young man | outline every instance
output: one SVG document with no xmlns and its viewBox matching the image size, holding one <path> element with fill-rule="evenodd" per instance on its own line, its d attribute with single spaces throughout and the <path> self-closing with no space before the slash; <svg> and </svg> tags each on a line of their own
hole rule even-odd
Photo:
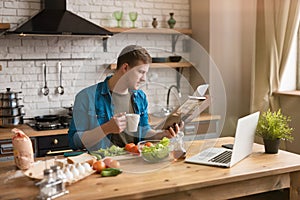
<svg viewBox="0 0 300 200">
<path fill-rule="evenodd" d="M 84 89 L 77 94 L 75 99 L 73 111 L 73 118 L 68 132 L 70 147 L 75 150 L 78 149 L 97 150 L 101 148 L 108 148 L 113 144 L 124 147 L 126 143 L 137 142 L 146 139 L 160 139 L 164 137 L 173 138 L 179 130 L 179 126 L 175 124 L 175 130 L 172 127 L 167 130 L 156 131 L 151 129 L 148 120 L 148 102 L 144 92 L 138 89 L 139 85 L 146 80 L 146 73 L 148 72 L 151 61 L 151 57 L 145 49 L 136 45 L 131 45 L 124 48 L 121 52 L 117 60 L 117 68 L 115 74 L 108 77 L 102 82 Z M 133 133 L 126 132 L 126 113 L 135 113 L 140 115 L 138 131 Z"/>
</svg>

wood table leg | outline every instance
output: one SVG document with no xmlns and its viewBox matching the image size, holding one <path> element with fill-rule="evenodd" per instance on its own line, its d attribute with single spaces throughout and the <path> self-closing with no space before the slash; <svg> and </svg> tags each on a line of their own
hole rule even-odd
<svg viewBox="0 0 300 200">
<path fill-rule="evenodd" d="M 300 171 L 296 171 L 298 172 L 294 172 L 290 173 L 290 200 L 299 200 L 300 198 Z"/>
</svg>

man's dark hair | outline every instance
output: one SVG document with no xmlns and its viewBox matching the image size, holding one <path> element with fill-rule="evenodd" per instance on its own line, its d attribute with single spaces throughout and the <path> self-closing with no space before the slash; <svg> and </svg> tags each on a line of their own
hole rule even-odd
<svg viewBox="0 0 300 200">
<path fill-rule="evenodd" d="M 151 57 L 145 48 L 142 47 L 137 45 L 129 45 L 122 50 L 117 60 L 117 71 L 124 63 L 128 63 L 129 66 L 132 67 L 136 66 L 138 63 L 138 61 L 143 61 L 144 65 L 145 64 L 151 63 Z"/>
</svg>

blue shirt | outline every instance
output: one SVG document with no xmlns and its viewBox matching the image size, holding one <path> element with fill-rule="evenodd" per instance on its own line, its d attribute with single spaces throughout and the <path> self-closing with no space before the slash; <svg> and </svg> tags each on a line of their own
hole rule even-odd
<svg viewBox="0 0 300 200">
<path fill-rule="evenodd" d="M 93 129 L 109 121 L 113 117 L 114 113 L 114 105 L 112 104 L 112 100 L 111 93 L 108 86 L 108 81 L 112 76 L 108 76 L 104 81 L 86 88 L 81 91 L 76 95 L 73 110 L 73 115 L 71 123 L 69 129 L 68 133 L 69 143 L 70 147 L 74 150 L 81 149 L 85 148 L 81 141 L 81 137 L 85 131 Z M 148 120 L 148 102 L 145 93 L 141 90 L 134 90 L 130 92 L 133 99 L 132 104 L 134 112 L 135 113 L 140 115 L 140 119 L 138 131 L 135 133 L 135 137 L 140 141 L 144 139 L 147 132 L 151 129 Z M 88 150 L 97 150 L 101 148 L 106 148 L 110 147 L 112 143 L 110 141 L 111 134 L 108 134 L 107 136 L 100 140 L 97 144 L 92 147 L 88 147 Z"/>
</svg>

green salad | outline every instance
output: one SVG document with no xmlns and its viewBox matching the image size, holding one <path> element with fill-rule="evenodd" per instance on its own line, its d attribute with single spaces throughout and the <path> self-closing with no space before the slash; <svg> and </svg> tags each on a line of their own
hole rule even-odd
<svg viewBox="0 0 300 200">
<path fill-rule="evenodd" d="M 89 154 L 96 156 L 98 160 L 108 156 L 117 156 L 127 154 L 127 153 L 124 149 L 124 148 L 116 146 L 117 145 L 112 145 L 112 146 L 106 149 L 102 149 L 102 148 L 96 151 L 89 152 L 91 153 Z"/>
<path fill-rule="evenodd" d="M 165 137 L 157 143 L 150 146 L 148 146 L 144 145 L 141 149 L 141 153 L 144 159 L 149 162 L 158 162 L 168 157 L 169 155 L 169 148 L 170 140 L 167 138 Z"/>
</svg>

